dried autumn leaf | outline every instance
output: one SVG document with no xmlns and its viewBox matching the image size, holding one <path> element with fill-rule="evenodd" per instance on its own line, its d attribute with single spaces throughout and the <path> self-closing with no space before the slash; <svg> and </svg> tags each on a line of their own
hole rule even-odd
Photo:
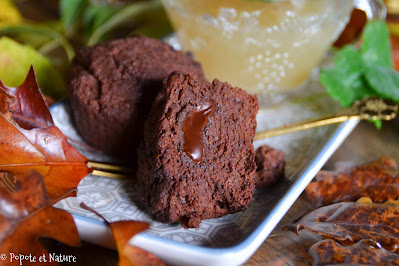
<svg viewBox="0 0 399 266">
<path fill-rule="evenodd" d="M 149 228 L 149 224 L 145 222 L 135 221 L 117 221 L 109 224 L 116 243 L 119 256 L 119 261 L 118 265 L 121 266 L 135 265 L 139 266 L 144 265 L 165 265 L 159 258 L 152 254 L 138 247 L 130 245 L 129 242 L 130 238 L 131 238 L 138 233 L 144 231 Z"/>
<path fill-rule="evenodd" d="M 357 242 L 363 239 L 371 239 L 377 242 L 386 249 L 391 251 L 398 252 L 399 242 L 399 207 L 388 204 L 365 204 L 349 202 L 339 203 L 319 208 L 306 215 L 299 221 L 297 225 L 290 225 L 285 227 L 285 229 L 297 233 L 301 230 L 304 229 L 329 239 L 333 239 L 345 245 L 349 245 Z"/>
<path fill-rule="evenodd" d="M 54 125 L 51 114 L 47 106 L 38 86 L 35 74 L 33 67 L 31 67 L 24 82 L 20 86 L 16 87 L 6 87 L 0 80 L 0 88 L 4 90 L 8 94 L 16 98 L 13 103 L 10 107 L 13 113 L 15 121 L 17 122 L 19 126 L 25 129 L 42 128 L 49 127 Z"/>
<path fill-rule="evenodd" d="M 310 248 L 310 252 L 313 258 L 313 265 L 331 265 L 335 264 L 356 265 L 399 265 L 399 254 L 383 249 L 378 243 L 372 240 L 363 240 L 351 246 L 343 246 L 332 240 L 325 240 L 317 243 Z"/>
<path fill-rule="evenodd" d="M 58 197 L 71 189 L 76 187 L 82 178 L 86 176 L 90 171 L 86 164 L 87 159 L 68 143 L 67 139 L 57 127 L 53 126 L 44 127 L 44 123 L 51 125 L 52 121 L 47 117 L 43 103 L 39 103 L 38 109 L 28 101 L 31 99 L 22 96 L 27 89 L 23 85 L 22 88 L 14 90 L 18 98 L 9 95 L 0 87 L 0 170 L 10 172 L 21 178 L 25 177 L 30 170 L 32 169 L 40 173 L 44 178 L 47 190 L 51 198 Z M 23 128 L 15 121 L 22 121 L 23 125 L 29 128 L 36 123 L 42 125 L 38 128 L 33 128 L 29 130 Z M 14 117 L 10 109 L 10 105 L 15 108 L 18 119 Z M 29 75 L 25 84 L 30 84 L 33 78 Z M 41 95 L 34 94 L 32 97 L 37 99 Z M 34 123 L 24 123 L 28 120 Z"/>
<path fill-rule="evenodd" d="M 81 207 L 94 213 L 102 219 L 109 226 L 111 230 L 118 250 L 119 258 L 118 266 L 133 266 L 156 265 L 161 266 L 165 265 L 159 258 L 152 254 L 138 247 L 129 244 L 129 240 L 135 235 L 139 233 L 148 229 L 150 225 L 146 222 L 136 221 L 119 221 L 110 223 L 100 214 L 94 210 L 83 203 L 81 203 Z"/>
<path fill-rule="evenodd" d="M 20 265 L 18 260 L 13 259 L 11 262 L 10 253 L 17 255 L 21 254 L 28 255 L 30 254 L 37 259 L 44 254 L 46 254 L 47 261 L 49 257 L 46 250 L 39 244 L 39 239 L 43 237 L 52 238 L 71 246 L 76 246 L 80 245 L 80 239 L 75 224 L 71 215 L 66 211 L 52 207 L 53 202 L 48 198 L 42 177 L 36 172 L 31 171 L 22 182 L 18 183 L 16 192 L 11 192 L 0 185 L 0 253 L 9 256 L 7 259 L 7 265 Z"/>
<path fill-rule="evenodd" d="M 396 200 L 399 196 L 399 183 L 398 172 L 396 162 L 392 159 L 387 157 L 383 157 L 378 160 L 372 161 L 371 163 L 355 167 L 344 172 L 339 173 L 322 171 L 316 176 L 314 181 L 309 184 L 305 191 L 308 198 L 317 206 L 325 205 L 337 202 L 346 201 L 355 201 L 361 197 L 370 197 L 375 202 L 384 202 L 387 200 Z"/>
</svg>

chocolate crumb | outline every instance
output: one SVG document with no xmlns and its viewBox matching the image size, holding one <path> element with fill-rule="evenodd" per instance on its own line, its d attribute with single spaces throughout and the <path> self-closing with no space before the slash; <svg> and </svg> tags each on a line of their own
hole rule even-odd
<svg viewBox="0 0 399 266">
<path fill-rule="evenodd" d="M 285 169 L 285 152 L 274 149 L 266 145 L 261 145 L 256 151 L 255 157 L 255 161 L 257 166 L 256 175 L 256 179 L 255 181 L 257 189 L 261 189 L 265 187 L 271 186 L 279 180 L 284 177 Z"/>
</svg>

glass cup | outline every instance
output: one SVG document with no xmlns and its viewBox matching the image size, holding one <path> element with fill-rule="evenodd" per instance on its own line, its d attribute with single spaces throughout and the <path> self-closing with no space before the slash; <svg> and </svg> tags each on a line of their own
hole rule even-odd
<svg viewBox="0 0 399 266">
<path fill-rule="evenodd" d="M 349 19 L 354 3 L 350 0 L 217 0 L 162 0 L 171 21 L 175 29 L 183 50 L 191 52 L 202 65 L 206 76 L 210 80 L 216 78 L 222 81 L 228 81 L 231 85 L 240 87 L 251 93 L 256 93 L 261 101 L 277 99 L 296 88 L 300 87 L 308 78 L 314 68 L 319 64 L 334 41 L 343 29 Z"/>
</svg>

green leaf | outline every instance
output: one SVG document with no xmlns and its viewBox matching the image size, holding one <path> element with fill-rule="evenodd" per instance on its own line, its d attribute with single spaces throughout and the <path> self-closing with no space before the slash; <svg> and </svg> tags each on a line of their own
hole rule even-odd
<svg viewBox="0 0 399 266">
<path fill-rule="evenodd" d="M 393 67 L 393 63 L 391 53 L 390 39 L 389 34 L 389 30 L 386 23 L 382 21 L 372 21 L 367 24 L 364 30 L 363 37 L 363 42 L 361 48 L 361 54 L 364 62 L 368 64 L 372 64 L 389 67 Z"/>
<path fill-rule="evenodd" d="M 346 107 L 347 106 L 351 105 L 351 104 L 355 98 L 355 96 L 352 90 L 344 89 L 344 86 L 342 80 L 342 76 L 340 72 L 335 70 L 336 69 L 327 69 L 321 71 L 320 80 L 322 84 L 326 87 L 327 91 L 333 99 L 337 100 L 341 105 Z"/>
<path fill-rule="evenodd" d="M 63 21 L 66 31 L 68 31 L 72 28 L 79 18 L 83 13 L 88 4 L 88 0 L 60 0 L 60 4 L 61 20 Z"/>
<path fill-rule="evenodd" d="M 322 69 L 320 76 L 320 81 L 326 88 L 331 97 L 340 102 L 341 106 L 350 106 L 355 100 L 363 98 L 366 96 L 376 95 L 382 98 L 390 99 L 399 102 L 399 75 L 393 68 L 389 31 L 386 22 L 382 21 L 371 21 L 366 26 L 363 33 L 363 41 L 359 51 L 352 46 L 346 46 L 337 52 L 336 58 L 334 62 L 334 67 L 329 69 Z M 376 128 L 381 128 L 382 121 L 374 121 Z"/>
<path fill-rule="evenodd" d="M 39 25 L 21 24 L 22 25 L 15 26 L 5 27 L 0 30 L 0 34 L 17 34 L 21 33 L 34 34 L 48 37 L 52 39 L 57 42 L 57 43 L 63 47 L 70 61 L 72 60 L 75 54 L 75 52 L 73 48 L 67 39 L 59 33 L 51 28 Z"/>
<path fill-rule="evenodd" d="M 399 103 L 399 74 L 395 70 L 390 67 L 368 64 L 365 70 L 365 77 L 370 86 L 374 91 L 377 95 L 383 98 L 391 99 Z"/>
<path fill-rule="evenodd" d="M 13 39 L 20 43 L 28 45 L 36 49 L 37 50 L 44 45 L 53 40 L 54 37 L 43 34 L 38 34 L 29 30 L 21 30 L 20 26 L 23 27 L 27 25 L 27 24 L 21 24 L 13 27 L 4 27 L 2 32 L 0 28 L 0 34 L 4 34 L 11 35 Z M 55 21 L 49 21 L 41 22 L 33 24 L 28 24 L 30 27 L 32 26 L 40 28 L 48 28 L 54 31 L 59 32 L 63 32 L 63 26 L 62 21 L 59 20 Z M 14 28 L 16 30 L 10 30 Z"/>
<path fill-rule="evenodd" d="M 352 46 L 347 46 L 338 52 L 334 64 L 334 68 L 321 70 L 320 80 L 324 87 L 326 87 L 328 93 L 344 107 L 350 106 L 356 99 L 363 98 L 364 96 L 372 94 L 372 92 L 368 87 L 362 76 L 364 71 L 364 65 L 361 57 L 358 51 Z"/>
<path fill-rule="evenodd" d="M 88 47 L 95 44 L 98 43 L 105 34 L 128 22 L 133 23 L 138 15 L 142 15 L 144 13 L 150 12 L 156 9 L 162 8 L 162 5 L 159 0 L 152 0 L 150 1 L 138 2 L 125 6 L 124 8 L 117 12 L 111 17 L 102 25 L 96 30 L 93 33 L 90 37 L 87 43 Z"/>
<path fill-rule="evenodd" d="M 359 79 L 363 72 L 363 62 L 361 57 L 357 50 L 352 46 L 346 46 L 338 53 L 334 62 L 334 66 L 336 70 L 346 77 L 343 82 L 346 87 L 350 87 L 355 81 Z"/>
<path fill-rule="evenodd" d="M 369 121 L 373 123 L 374 123 L 374 124 L 377 129 L 381 129 L 382 127 L 382 120 L 376 120 L 374 121 Z"/>
<path fill-rule="evenodd" d="M 5 85 L 14 87 L 22 84 L 31 65 L 34 67 L 39 86 L 43 93 L 57 99 L 64 97 L 67 93 L 64 81 L 60 73 L 56 71 L 47 58 L 43 56 L 31 47 L 22 45 L 7 37 L 0 37 L 0 79 Z"/>
<path fill-rule="evenodd" d="M 97 29 L 106 21 L 119 10 L 115 7 L 110 5 L 90 5 L 86 10 L 83 17 L 83 22 L 85 29 L 86 34 L 90 34 L 95 30 Z"/>
</svg>

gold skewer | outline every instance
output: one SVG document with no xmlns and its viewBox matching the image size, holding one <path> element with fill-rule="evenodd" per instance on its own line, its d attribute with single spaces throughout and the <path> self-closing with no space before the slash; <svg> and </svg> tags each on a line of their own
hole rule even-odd
<svg viewBox="0 0 399 266">
<path fill-rule="evenodd" d="M 312 128 L 342 122 L 353 119 L 362 120 L 390 120 L 395 118 L 398 111 L 398 106 L 394 102 L 373 97 L 369 97 L 355 102 L 351 107 L 343 110 L 336 114 L 315 119 L 306 120 L 278 128 L 259 132 L 255 134 L 254 140 L 258 140 L 271 137 L 298 131 Z M 92 175 L 122 179 L 129 175 L 134 174 L 134 170 L 130 168 L 111 164 L 89 161 L 87 164 L 88 167 L 93 168 Z"/>
<path fill-rule="evenodd" d="M 132 169 L 130 168 L 125 167 L 117 165 L 110 164 L 98 162 L 89 161 L 87 164 L 87 166 L 92 168 L 96 168 L 113 171 L 122 172 L 132 172 Z"/>
<path fill-rule="evenodd" d="M 117 165 L 110 164 L 106 163 L 96 162 L 90 161 L 86 163 L 88 167 L 94 169 L 91 173 L 92 175 L 106 177 L 114 178 L 119 179 L 123 179 L 130 175 L 134 174 L 134 170 L 133 169 Z"/>
<path fill-rule="evenodd" d="M 338 123 L 346 121 L 350 119 L 357 119 L 357 117 L 356 116 L 352 117 L 346 116 L 340 116 L 338 117 L 333 117 L 324 119 L 320 119 L 305 121 L 303 121 L 285 126 L 264 131 L 260 132 L 257 132 L 254 137 L 254 141 L 257 140 L 268 138 L 276 136 L 294 132 L 308 129 L 312 128 L 331 124 Z"/>
<path fill-rule="evenodd" d="M 320 118 L 307 120 L 295 123 L 281 127 L 260 132 L 255 134 L 254 140 L 258 140 L 280 135 L 316 127 L 342 122 L 353 119 L 362 120 L 390 120 L 395 118 L 398 111 L 398 105 L 392 102 L 373 97 L 369 97 L 364 99 L 356 101 L 350 108 L 345 109 L 338 113 L 333 115 L 321 117 Z"/>
<path fill-rule="evenodd" d="M 120 179 L 125 179 L 127 176 L 123 174 L 121 174 L 109 172 L 104 171 L 100 170 L 93 170 L 91 174 L 97 176 L 107 177 L 111 178 Z"/>
</svg>

